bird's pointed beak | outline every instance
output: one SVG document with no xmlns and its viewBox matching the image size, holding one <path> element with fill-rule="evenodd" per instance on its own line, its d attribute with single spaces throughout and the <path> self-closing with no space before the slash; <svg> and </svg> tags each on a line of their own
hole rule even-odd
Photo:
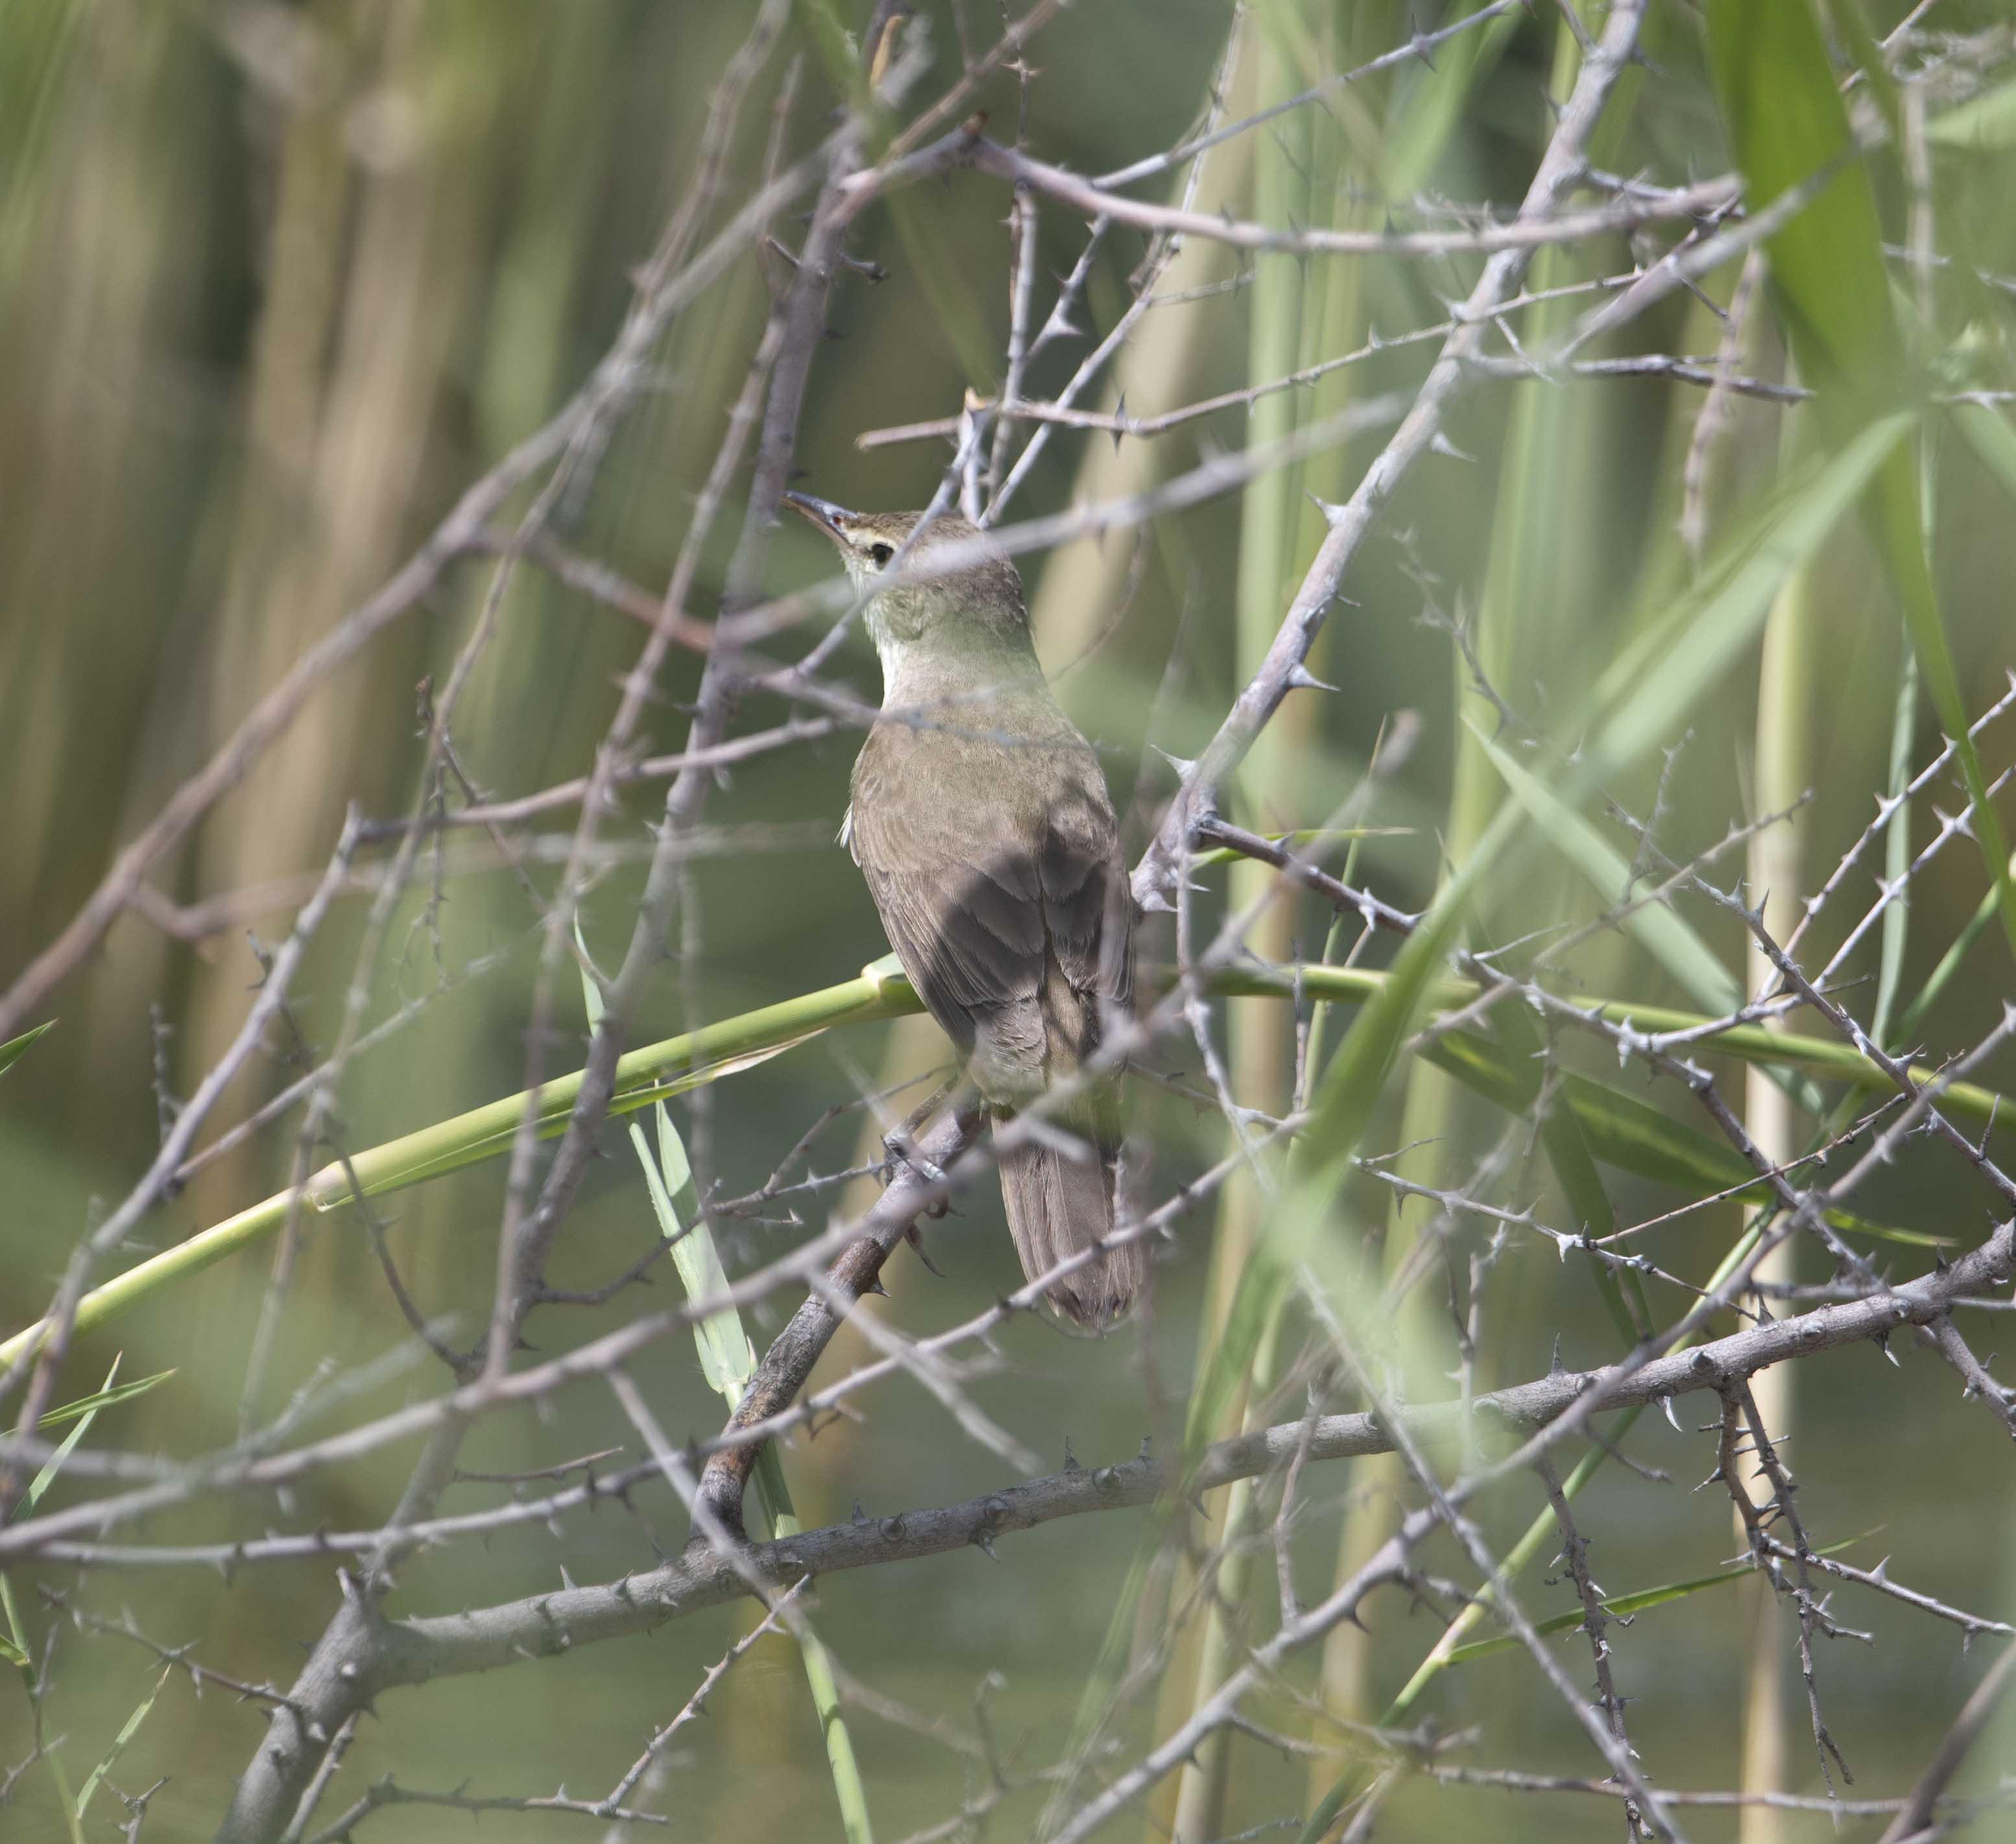
<svg viewBox="0 0 2016 1844">
<path fill-rule="evenodd" d="M 841 539 L 842 523 L 855 516 L 842 506 L 816 496 L 788 491 L 783 495 L 783 502 L 837 542 Z"/>
</svg>

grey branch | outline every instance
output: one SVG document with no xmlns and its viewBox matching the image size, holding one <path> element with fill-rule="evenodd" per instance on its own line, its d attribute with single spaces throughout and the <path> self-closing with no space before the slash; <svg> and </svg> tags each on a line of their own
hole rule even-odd
<svg viewBox="0 0 2016 1844">
<path fill-rule="evenodd" d="M 861 1232 L 837 1256 L 822 1288 L 815 1288 L 770 1345 L 727 1425 L 730 1434 L 767 1420 L 789 1406 L 826 1349 L 848 1308 L 876 1286 L 883 1261 L 943 1189 L 923 1168 L 947 1172 L 970 1146 L 980 1126 L 977 1116 L 954 1111 L 945 1116 L 921 1143 L 919 1165 L 903 1167 L 860 1226 Z M 747 1482 L 761 1449 L 754 1443 L 720 1447 L 707 1459 L 698 1491 L 707 1512 L 725 1530 L 739 1536 L 743 1529 L 743 1502 Z M 708 1545 L 697 1513 L 694 1544 L 704 1551 Z"/>
<path fill-rule="evenodd" d="M 1082 1467 L 1007 1486 L 963 1503 L 848 1522 L 747 1548 L 733 1561 L 698 1549 L 646 1572 L 449 1615 L 373 1623 L 347 1664 L 295 1687 L 294 1701 L 326 1734 L 381 1691 L 558 1655 L 581 1644 L 642 1632 L 749 1593 L 747 1570 L 783 1590 L 803 1578 L 957 1551 L 1058 1519 L 1147 1505 L 1178 1486 L 1194 1493 L 1288 1468 L 1306 1442 L 1306 1459 L 1318 1461 L 1393 1450 L 1391 1432 L 1372 1414 L 1352 1413 L 1291 1421 L 1249 1432 L 1208 1449 L 1193 1475 L 1179 1482 L 1165 1463 L 1146 1457 L 1112 1466 Z M 1946 1269 L 1874 1296 L 1766 1324 L 1653 1362 L 1606 1385 L 1600 1373 L 1562 1372 L 1476 1398 L 1474 1416 L 1513 1433 L 1546 1424 L 1599 1388 L 1596 1407 L 1606 1411 L 1723 1388 L 1777 1363 L 1934 1322 L 1960 1301 L 2006 1284 L 2016 1272 L 2016 1222 Z M 1409 1437 L 1425 1443 L 1456 1443 L 1464 1433 L 1460 1403 L 1417 1406 L 1396 1413 Z M 290 1709 L 277 1713 L 281 1723 L 301 1720 Z"/>
<path fill-rule="evenodd" d="M 1652 222 L 1689 219 L 1728 209 L 1738 196 L 1736 182 L 1726 176 L 1571 213 L 1542 212 L 1524 210 L 1513 221 L 1471 230 L 1381 232 L 1283 229 L 1146 202 L 1105 190 L 1093 181 L 981 137 L 972 142 L 971 164 L 993 177 L 1038 190 L 1092 220 L 1104 219 L 1147 230 L 1212 239 L 1239 248 L 1310 255 L 1424 257 L 1467 253 L 1519 253 L 1522 258 L 1548 244 L 1575 242 Z"/>
</svg>

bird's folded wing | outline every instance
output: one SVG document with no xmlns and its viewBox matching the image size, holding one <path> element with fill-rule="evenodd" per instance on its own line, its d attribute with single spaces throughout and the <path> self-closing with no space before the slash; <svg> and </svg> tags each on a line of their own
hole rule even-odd
<svg viewBox="0 0 2016 1844">
<path fill-rule="evenodd" d="M 1102 776 L 1088 748 L 1085 763 L 1067 779 L 1063 798 L 1053 805 L 1037 860 L 1046 929 L 1054 955 L 1071 989 L 1087 998 L 1125 1004 L 1131 999 L 1132 979 L 1131 894 L 1115 820 Z"/>
<path fill-rule="evenodd" d="M 1126 889 L 1115 824 L 1096 759 L 1082 744 L 1053 758 L 1066 769 L 1040 815 L 1017 799 L 1007 779 L 963 776 L 942 801 L 917 798 L 919 781 L 929 784 L 931 751 L 898 735 L 890 737 L 881 762 L 866 751 L 852 813 L 851 850 L 864 873 L 892 945 L 927 1007 L 965 1050 L 973 1047 L 972 1013 L 1039 996 L 1053 963 L 1075 991 L 1124 1001 L 1132 984 L 1124 919 L 1117 944 L 1108 938 L 1116 894 Z M 873 780 L 886 771 L 906 774 L 905 799 L 876 799 Z"/>
<path fill-rule="evenodd" d="M 953 827 L 938 813 L 895 815 L 876 803 L 856 801 L 851 844 L 892 946 L 927 1008 L 966 1051 L 972 1049 L 974 1011 L 1035 996 L 1042 985 L 1046 961 L 1042 907 L 1031 842 L 1003 836 L 999 825 Z"/>
</svg>

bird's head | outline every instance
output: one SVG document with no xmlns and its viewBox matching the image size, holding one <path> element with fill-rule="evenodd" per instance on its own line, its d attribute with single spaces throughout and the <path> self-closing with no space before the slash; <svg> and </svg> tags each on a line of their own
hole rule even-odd
<svg viewBox="0 0 2016 1844">
<path fill-rule="evenodd" d="M 893 650 L 1028 654 L 1028 621 L 1019 576 L 1013 562 L 977 528 L 956 513 L 941 513 L 911 542 L 925 515 L 919 511 L 856 512 L 808 495 L 790 492 L 784 502 L 830 538 L 856 587 L 872 596 L 865 610 L 866 625 L 887 666 Z M 886 574 L 905 578 L 885 589 L 875 588 Z"/>
</svg>

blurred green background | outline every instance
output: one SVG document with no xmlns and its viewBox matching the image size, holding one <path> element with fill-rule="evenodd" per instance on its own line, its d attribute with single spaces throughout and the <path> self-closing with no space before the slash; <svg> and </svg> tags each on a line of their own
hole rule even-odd
<svg viewBox="0 0 2016 1844">
<path fill-rule="evenodd" d="M 114 853 L 339 614 L 378 585 L 464 488 L 551 413 L 607 348 L 629 276 L 689 181 L 708 96 L 755 9 L 741 0 L 6 0 L 0 5 L 0 972 L 9 976 L 59 931 Z M 1316 664 L 1340 694 L 1293 705 L 1287 739 L 1248 780 L 1256 817 L 1319 824 L 1350 791 L 1385 722 L 1418 713 L 1419 736 L 1373 816 L 1410 835 L 1370 843 L 1366 878 L 1417 909 L 1461 820 L 1460 711 L 1478 709 L 1424 594 L 1446 611 L 1481 609 L 1501 690 L 1542 722 L 1573 706 L 1631 629 L 1688 578 L 1675 524 L 1700 391 L 1654 379 L 1484 384 L 1354 569 Z M 241 925 L 173 939 L 136 913 L 56 996 L 59 1027 L 0 1085 L 0 1323 L 40 1310 L 68 1249 L 157 1144 L 156 1007 L 168 1083 L 186 1093 L 236 1030 L 258 974 Z M 1035 1769 L 1062 1744 L 1142 1526 L 1132 1515 L 1053 1525 L 979 1553 L 830 1579 L 819 1585 L 821 1630 L 849 1672 L 886 1695 L 970 1726 L 970 1704 Z M 887 279 L 837 287 L 802 424 L 800 461 L 812 490 L 867 508 L 923 503 L 947 459 L 941 444 L 862 450 L 864 430 L 956 412 L 967 388 L 998 388 L 1008 319 L 1005 192 L 971 173 L 902 194 L 867 214 L 851 240 Z M 1516 11 L 1220 151 L 1206 196 L 1245 214 L 1369 225 L 1418 195 L 1516 202 L 1551 123 L 1545 95 L 1562 56 L 1558 17 Z M 1807 1523 L 1977 1612 L 2012 1617 L 2007 1446 L 1949 1373 L 1900 1343 L 1901 1375 L 1859 1347 L 1802 1370 L 1792 1457 Z M 1024 563 L 1041 646 L 1125 806 L 1172 645 L 1185 665 L 1153 740 L 1179 755 L 1209 735 L 1237 682 L 1237 600 L 1253 579 L 1255 514 L 1240 497 Z M 487 1793 L 605 1787 L 747 1617 L 718 1612 L 534 1668 L 400 1694 L 367 1723 L 321 1818 L 383 1772 Z M 413 686 L 455 654 L 489 579 L 479 560 L 344 668 L 243 787 L 207 816 L 157 887 L 184 905 L 315 871 L 348 803 L 402 812 L 419 769 Z M 845 735 L 737 769 L 709 819 L 739 829 L 701 867 L 705 1007 L 718 1017 L 851 975 L 885 945 L 837 827 L 855 740 Z M 1093 402 L 1147 414 L 1262 376 L 1257 315 L 1292 297 L 1282 369 L 1434 322 L 1474 262 L 1239 262 L 1193 247 L 1168 286 L 1223 285 L 1147 318 Z M 662 585 L 763 322 L 765 271 L 747 257 L 680 318 L 566 536 L 654 590 Z M 452 974 L 420 1022 L 352 1071 L 343 1129 L 364 1146 L 518 1087 L 535 947 L 507 875 L 459 877 L 441 912 Z M 1222 0 L 1079 4 L 1035 42 L 1028 144 L 1042 157 L 1096 174 L 1172 144 L 1204 106 L 1232 16 Z M 455 733 L 485 791 L 501 796 L 585 773 L 637 636 L 618 618 L 527 568 L 518 571 Z M 1004 1334 L 987 1410 L 1040 1453 L 1129 1455 L 1191 1366 L 1204 1291 L 1208 1212 L 1168 1252 L 1150 1312 L 1099 1343 L 1024 1320 Z M 734 1840 L 838 1835 L 832 1790 L 795 1655 L 768 1639 L 729 1680 L 692 1738 L 667 1798 L 671 1835 Z M 1813 726 L 1807 863 L 1816 877 L 1856 838 L 1885 775 L 1899 625 L 1880 569 L 1845 531 L 1816 566 L 1820 660 L 1802 694 Z M 264 1252 L 211 1270 L 88 1340 L 67 1372 L 67 1396 L 109 1364 L 171 1383 L 99 1423 L 94 1441 L 199 1453 L 236 1434 Z M 219 1668 L 284 1684 L 335 1604 L 322 1565 L 22 1577 Z M 1648 1615 L 1613 1637 L 1636 1740 L 1664 1785 L 1732 1784 L 1741 1731 L 1744 1612 L 1732 1593 Z M 1885 1792 L 1916 1771 L 1978 1673 L 1952 1630 L 1863 1596 L 1841 1616 L 1876 1632 L 1874 1651 L 1837 1641 L 1821 1659 L 1830 1720 L 1863 1788 Z M 808 1525 L 985 1491 L 1003 1477 L 920 1392 L 886 1385 L 786 1457 Z M 1732 1552 L 1726 1503 L 1688 1489 L 1712 1463 L 1710 1442 L 1647 1418 L 1633 1455 L 1673 1475 L 1657 1486 L 1614 1468 L 1578 1514 L 1607 1588 L 1706 1572 Z M 634 1518 L 606 1513 L 410 1563 L 395 1608 L 434 1612 L 648 1565 L 684 1538 L 668 1494 L 640 1493 Z M 715 1152 L 731 1191 L 755 1185 L 825 1107 L 935 1053 L 930 1034 L 877 1027 L 805 1049 L 732 1080 L 714 1100 Z M 2008 500 L 1962 444 L 1941 446 L 1936 562 L 1945 610 L 1973 709 L 2015 657 L 2008 585 L 2016 578 Z M 1093 498 L 1294 419 L 1418 380 L 1432 346 L 1386 353 L 1253 414 L 1234 409 L 1150 443 L 1056 434 L 1019 515 Z M 399 1340 L 382 1279 L 346 1218 L 311 1223 L 279 1350 L 250 1409 L 273 1413 L 324 1362 L 358 1364 Z M 177 1676 L 112 1777 L 135 1791 L 166 1773 L 143 1835 L 207 1837 L 263 1718 Z M 1672 182 L 1726 169 L 1690 9 L 1653 9 L 1647 68 L 1605 128 L 1600 164 Z M 486 1312 L 502 1180 L 485 1168 L 404 1195 L 393 1246 L 425 1309 Z M 1580 1271 L 1521 1247 L 1496 1281 L 1489 1383 L 1608 1355 Z M 1286 92 L 1462 9 L 1269 0 L 1240 82 Z M 1593 1773 L 1593 1757 L 1528 1665 L 1504 1655 L 1452 1673 L 1435 1720 L 1485 1725 L 1471 1759 Z M 1669 848 L 1698 851 L 1753 810 L 1756 672 L 1697 712 L 1669 801 Z M 914 1331 L 954 1322 L 1010 1284 L 1013 1260 L 990 1196 L 963 1205 L 929 1248 L 945 1278 L 900 1255 L 880 1309 Z M 75 1779 L 98 1759 L 155 1669 L 139 1648 L 57 1625 L 50 1708 Z M 402 1451 L 317 1477 L 287 1505 L 218 1502 L 144 1527 L 149 1540 L 213 1540 L 268 1523 L 367 1527 L 383 1518 L 411 1457 Z M 1391 1837 L 1611 1838 L 1615 1808 L 1409 1785 L 1388 1809 Z M 945 1819 L 971 1788 L 967 1760 L 898 1724 L 852 1717 L 879 1836 Z M 786 66 L 805 56 L 787 146 L 808 149 L 837 101 L 801 15 L 760 75 L 736 131 L 727 210 L 753 189 Z M 495 1417 L 470 1441 L 465 1464 L 544 1465 L 628 1438 L 605 1392 L 575 1390 L 543 1416 Z M 591 1286 L 632 1259 L 653 1232 L 627 1156 L 591 1175 L 554 1277 Z M 1939 247 L 1982 269 L 2016 270 L 2016 203 L 2007 185 L 1942 164 Z M 150 1248 L 228 1215 L 285 1182 L 284 1128 L 220 1162 L 146 1231 Z M 1971 1239 L 1989 1192 L 1921 1147 L 1866 1202 Z M 1914 886 L 1906 989 L 1939 958 L 1984 888 L 1978 855 L 1946 852 Z M 1990 930 L 1924 1028 L 1935 1052 L 1974 1042 L 2011 989 L 2007 946 Z M 1778 465 L 1780 416 L 1739 402 L 1708 501 L 1719 529 Z M 1274 530 L 1292 584 L 1321 534 L 1293 489 L 1342 498 L 1382 437 L 1316 459 L 1285 484 Z M 1226 1832 L 1303 1810 L 1306 1770 L 1251 1742 L 1236 1749 Z M 635 1367 L 675 1436 L 718 1422 L 689 1348 L 668 1341 Z M 1494 897 L 1485 926 L 1501 939 L 1592 909 L 1566 871 L 1548 870 Z M 1570 967 L 1581 989 L 1686 1003 L 1643 953 L 1602 937 Z M 351 902 L 296 988 L 310 1035 L 333 1029 L 362 904 Z M 1382 1599 L 1373 1616 L 1375 1707 L 1408 1675 L 1435 1631 L 1432 1616 Z M 436 984 L 420 891 L 404 906 L 372 1016 Z M 1963 328 L 2007 366 L 2008 290 L 1941 282 L 1946 337 Z M 1719 324 L 1678 294 L 1629 332 L 1630 348 L 1713 355 Z M 1333 1557 L 1349 1474 L 1309 1479 L 1299 1554 L 1314 1585 Z M 1144 240 L 1107 240 L 1079 318 L 1099 334 L 1127 301 Z M 1695 1280 L 1734 1232 L 1723 1205 L 1664 1234 L 1656 1258 Z M 605 962 L 627 938 L 637 875 L 618 867 L 590 900 L 586 928 Z M 1038 312 L 1083 247 L 1084 227 L 1040 208 Z M 653 751 L 676 749 L 697 664 L 683 655 L 647 721 Z M 1536 265 L 1535 286 L 1628 268 L 1621 236 Z M 40 1776 L 0 1807 L 0 1833 L 64 1835 Z M 1457 1108 L 1438 1155 L 1446 1182 L 1503 1122 Z M 823 546 L 794 528 L 772 552 L 779 588 L 820 578 Z M 375 1816 L 365 1835 L 418 1840 L 470 1821 L 424 1809 Z M 1170 1111 L 1165 1177 L 1208 1156 L 1211 1126 Z M 917 100 L 957 71 L 959 21 L 922 7 L 936 59 Z M 2007 30 L 1998 0 L 1953 0 L 1935 21 L 1956 34 Z M 238 1118 L 291 1074 L 277 1057 L 250 1069 L 221 1111 Z M 604 837 L 642 852 L 653 791 L 633 791 Z M 417 1365 L 346 1412 L 362 1416 L 437 1386 Z M 549 1349 L 639 1309 L 546 1316 Z M 0 1698 L 0 1769 L 28 1749 L 18 1696 Z M 675 969 L 635 1035 L 688 1021 Z M 581 1819 L 499 1816 L 512 1836 L 583 1835 Z M 1507 1493 L 1485 1516 L 1508 1541 L 1539 1501 Z M 1690 912 L 1733 970 L 1743 946 L 1733 920 Z M 1315 953 L 1324 922 L 1298 911 L 1276 950 Z M 1087 348 L 1053 348 L 1031 379 L 1053 391 Z M 983 92 L 997 132 L 1021 106 L 1004 73 Z M 1817 1767 L 1793 1709 L 1795 1783 L 1816 1788 Z M 729 1244 L 732 1266 L 784 1245 L 763 1228 Z M 1676 1201 L 1649 1184 L 1620 1187 L 1619 1213 Z M 873 656 L 858 643 L 843 676 L 877 696 Z M 297 889 L 246 920 L 276 939 Z M 1527 1585 L 1529 1611 L 1561 1611 L 1565 1583 Z M 1003 1808 L 999 1835 L 1022 1835 L 1040 1795 Z M 813 1162 L 856 1156 L 852 1116 Z M 2011 755 L 2007 726 L 1983 739 L 1992 771 Z M 1690 1821 L 1695 1837 L 1733 1836 L 1726 1815 Z M 1151 1694 L 1122 1732 L 1133 1745 L 1154 1721 Z M 992 8 L 970 4 L 976 43 L 992 42 Z"/>
</svg>

